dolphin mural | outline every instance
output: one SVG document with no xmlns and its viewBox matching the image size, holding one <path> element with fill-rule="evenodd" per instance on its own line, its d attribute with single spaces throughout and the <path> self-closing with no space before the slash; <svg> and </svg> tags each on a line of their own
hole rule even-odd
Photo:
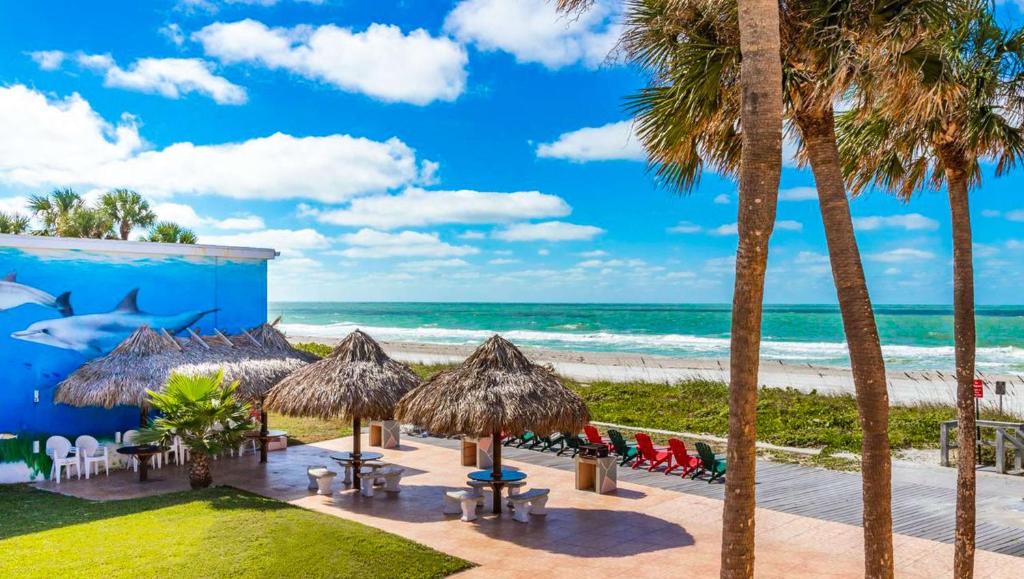
<svg viewBox="0 0 1024 579">
<path fill-rule="evenodd" d="M 192 325 L 204 316 L 217 310 L 190 311 L 168 316 L 155 315 L 141 311 L 137 304 L 138 288 L 131 290 L 113 310 L 106 313 L 74 315 L 68 317 L 44 320 L 32 324 L 24 330 L 12 333 L 11 337 L 17 339 L 63 349 L 72 350 L 87 356 L 95 356 L 107 353 L 142 325 L 157 329 L 164 329 L 173 335 Z"/>
<path fill-rule="evenodd" d="M 0 282 L 0 312 L 27 304 L 34 304 L 54 309 L 64 316 L 72 316 L 73 312 L 70 302 L 70 292 L 65 292 L 56 298 L 49 293 L 17 282 L 16 274 L 12 272 L 6 275 Z"/>
</svg>

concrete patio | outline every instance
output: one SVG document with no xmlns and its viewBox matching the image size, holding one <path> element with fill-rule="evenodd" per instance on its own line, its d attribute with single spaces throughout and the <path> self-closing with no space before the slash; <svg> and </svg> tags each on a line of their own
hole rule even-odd
<svg viewBox="0 0 1024 579">
<path fill-rule="evenodd" d="M 272 453 L 269 464 L 260 465 L 255 456 L 214 461 L 214 484 L 229 485 L 334 516 L 343 517 L 391 532 L 478 564 L 463 577 L 555 577 L 569 571 L 594 577 L 669 577 L 682 573 L 707 576 L 718 574 L 722 500 L 623 481 L 615 494 L 603 495 L 574 490 L 572 472 L 509 459 L 505 465 L 528 472 L 528 487 L 551 488 L 547 517 L 532 517 L 529 524 L 516 523 L 507 513 L 497 518 L 484 509 L 476 522 L 464 523 L 457 516 L 441 514 L 442 491 L 463 487 L 470 468 L 460 466 L 458 450 L 419 439 L 403 439 L 401 449 L 383 450 L 385 461 L 406 467 L 401 494 L 367 498 L 347 490 L 326 498 L 307 491 L 306 465 L 325 464 L 339 471 L 328 457 L 334 451 L 350 449 L 351 439 L 338 439 Z M 764 577 L 863 577 L 861 527 L 759 508 L 757 515 L 757 573 Z M 88 480 L 37 484 L 39 488 L 95 500 L 121 499 L 188 489 L 185 469 L 170 467 L 151 472 L 151 483 L 139 484 L 132 472 L 120 471 Z M 949 576 L 952 563 L 953 545 L 899 534 L 895 539 L 897 574 L 902 577 Z M 1019 577 L 1022 561 L 1017 557 L 978 550 L 976 577 Z"/>
</svg>

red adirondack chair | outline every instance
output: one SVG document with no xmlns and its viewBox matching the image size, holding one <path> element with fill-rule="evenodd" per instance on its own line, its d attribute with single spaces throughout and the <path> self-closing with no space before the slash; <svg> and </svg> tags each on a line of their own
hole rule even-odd
<svg viewBox="0 0 1024 579">
<path fill-rule="evenodd" d="M 645 463 L 650 463 L 649 471 L 652 471 L 663 463 L 667 463 L 666 467 L 672 469 L 672 460 L 673 454 L 667 448 L 656 448 L 647 434 L 643 433 L 636 433 L 635 437 L 637 441 L 640 452 L 640 456 L 633 464 L 634 469 Z"/>
<path fill-rule="evenodd" d="M 590 444 L 600 444 L 608 446 L 610 452 L 614 452 L 614 446 L 612 442 L 601 437 L 601 436 L 597 428 L 590 424 L 586 424 L 584 427 L 585 436 Z"/>
<path fill-rule="evenodd" d="M 684 441 L 674 438 L 670 438 L 668 442 L 670 451 L 673 457 L 675 464 L 671 461 L 665 472 L 666 476 L 674 470 L 679 468 L 683 468 L 682 477 L 686 476 L 701 466 L 701 462 L 699 458 L 688 454 Z"/>
</svg>

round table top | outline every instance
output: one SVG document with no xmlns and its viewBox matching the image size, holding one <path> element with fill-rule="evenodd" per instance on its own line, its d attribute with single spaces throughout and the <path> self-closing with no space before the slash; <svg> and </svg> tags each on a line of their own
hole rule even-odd
<svg viewBox="0 0 1024 579">
<path fill-rule="evenodd" d="M 285 436 L 287 435 L 287 431 L 283 430 L 275 430 L 271 429 L 273 430 L 268 430 L 267 435 L 268 438 L 275 438 Z M 253 438 L 259 438 L 261 435 L 260 431 L 250 431 L 245 434 L 246 437 Z"/>
<path fill-rule="evenodd" d="M 376 452 L 363 452 L 359 455 L 362 462 L 378 460 L 383 458 L 383 454 Z M 336 461 L 349 462 L 353 460 L 352 452 L 342 452 L 330 456 L 331 459 Z"/>
<path fill-rule="evenodd" d="M 151 445 L 136 445 L 124 446 L 117 449 L 117 453 L 128 455 L 148 455 L 157 454 L 166 450 L 164 447 L 150 444 Z"/>
<path fill-rule="evenodd" d="M 521 471 L 506 469 L 502 469 L 500 473 L 500 478 L 494 478 L 492 470 L 483 470 L 470 472 L 468 476 L 471 480 L 485 482 L 515 482 L 527 479 L 527 474 Z"/>
</svg>

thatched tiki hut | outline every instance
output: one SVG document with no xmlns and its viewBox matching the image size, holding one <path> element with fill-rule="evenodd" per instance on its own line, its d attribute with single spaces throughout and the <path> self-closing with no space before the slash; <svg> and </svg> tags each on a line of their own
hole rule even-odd
<svg viewBox="0 0 1024 579">
<path fill-rule="evenodd" d="M 180 353 L 180 346 L 148 327 L 142 326 L 107 355 L 90 361 L 78 369 L 58 385 L 54 398 L 55 402 L 79 407 L 96 406 L 110 409 L 116 406 L 130 406 L 140 408 L 140 424 L 145 427 L 148 415 L 148 389 L 160 388 L 175 365 L 171 355 Z"/>
<path fill-rule="evenodd" d="M 269 409 L 291 416 L 306 417 L 351 419 L 353 423 L 353 436 L 352 465 L 357 474 L 361 463 L 361 419 L 382 420 L 392 419 L 398 401 L 410 390 L 419 384 L 419 379 L 408 367 L 390 358 L 372 338 L 357 329 L 348 336 L 326 357 L 294 372 L 275 386 L 267 396 L 266 405 Z M 360 479 L 357 475 L 352 483 L 357 490 L 361 487 Z"/>
<path fill-rule="evenodd" d="M 405 396 L 398 405 L 395 418 L 423 427 L 433 433 L 452 435 L 492 436 L 494 452 L 493 474 L 496 479 L 501 477 L 501 433 L 519 433 L 530 431 L 543 435 L 563 431 L 578 432 L 589 420 L 589 412 L 584 401 L 575 393 L 564 385 L 550 369 L 533 364 L 515 345 L 496 334 L 479 347 L 463 364 L 452 370 L 440 373 Z M 500 512 L 500 495 L 494 492 L 494 513 Z"/>
</svg>

